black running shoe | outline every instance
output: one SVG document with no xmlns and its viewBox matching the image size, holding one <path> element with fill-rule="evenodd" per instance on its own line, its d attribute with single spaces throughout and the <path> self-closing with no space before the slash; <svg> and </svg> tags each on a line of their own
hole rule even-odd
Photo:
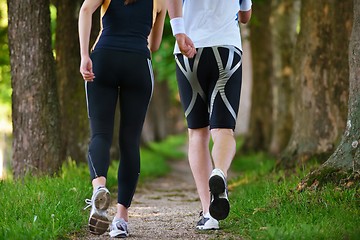
<svg viewBox="0 0 360 240">
<path fill-rule="evenodd" d="M 228 198 L 228 193 L 226 180 L 224 174 L 221 170 L 217 168 L 213 170 L 211 175 L 209 179 L 209 185 L 211 196 L 211 201 L 209 211 L 211 216 L 217 220 L 221 220 L 225 219 L 228 215 L 230 210 L 230 206 Z"/>
</svg>

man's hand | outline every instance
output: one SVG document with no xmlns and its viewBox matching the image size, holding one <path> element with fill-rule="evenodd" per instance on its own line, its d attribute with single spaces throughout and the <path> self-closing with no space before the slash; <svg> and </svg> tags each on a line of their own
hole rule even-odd
<svg viewBox="0 0 360 240">
<path fill-rule="evenodd" d="M 189 58 L 193 58 L 196 53 L 196 50 L 194 45 L 192 41 L 186 34 L 180 33 L 175 35 L 177 43 L 182 54 L 187 57 Z"/>
</svg>

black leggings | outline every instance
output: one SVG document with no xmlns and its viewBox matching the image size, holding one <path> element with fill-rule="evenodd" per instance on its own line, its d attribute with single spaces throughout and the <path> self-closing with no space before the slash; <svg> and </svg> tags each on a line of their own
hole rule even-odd
<svg viewBox="0 0 360 240">
<path fill-rule="evenodd" d="M 153 89 L 153 74 L 150 60 L 145 56 L 134 53 L 101 49 L 94 51 L 91 55 L 95 77 L 94 82 L 85 82 L 86 95 L 87 105 L 91 131 L 91 140 L 89 145 L 88 160 L 91 178 L 92 179 L 102 176 L 106 179 L 110 161 L 110 149 L 112 142 L 114 123 L 114 117 L 118 98 L 120 105 L 120 129 L 119 136 L 120 158 L 120 164 L 118 170 L 118 202 L 126 207 L 130 206 L 136 187 L 140 171 L 140 155 L 139 148 L 142 129 L 146 113 Z"/>
</svg>

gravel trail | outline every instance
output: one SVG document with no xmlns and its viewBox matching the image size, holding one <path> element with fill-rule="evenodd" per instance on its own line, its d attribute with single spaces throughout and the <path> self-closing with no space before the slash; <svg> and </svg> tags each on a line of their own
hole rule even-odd
<svg viewBox="0 0 360 240">
<path fill-rule="evenodd" d="M 131 240 L 144 239 L 194 239 L 198 240 L 213 239 L 241 239 L 238 237 L 231 236 L 220 230 L 202 232 L 195 230 L 195 225 L 199 218 L 199 213 L 201 209 L 200 201 L 197 194 L 194 181 L 187 160 L 178 160 L 170 162 L 172 170 L 167 176 L 148 182 L 137 188 L 131 207 L 129 209 L 129 231 L 130 235 L 127 239 Z M 77 239 L 89 240 L 92 239 L 97 240 L 110 239 L 108 232 L 100 236 L 96 236 L 88 233 L 81 237 L 77 237 Z M 113 202 L 108 210 L 109 216 L 114 217 L 116 200 L 116 196 L 112 195 Z"/>
</svg>

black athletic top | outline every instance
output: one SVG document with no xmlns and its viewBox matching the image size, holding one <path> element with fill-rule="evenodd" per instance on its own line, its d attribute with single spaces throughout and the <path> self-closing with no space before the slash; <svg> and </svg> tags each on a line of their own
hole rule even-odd
<svg viewBox="0 0 360 240">
<path fill-rule="evenodd" d="M 148 48 L 148 37 L 152 28 L 153 14 L 153 0 L 137 0 L 134 4 L 125 5 L 123 0 L 105 0 L 101 9 L 101 30 L 98 39 L 93 48 L 94 50 L 99 49 L 108 49 L 133 52 L 144 54 L 150 59 L 150 52 Z"/>
</svg>

